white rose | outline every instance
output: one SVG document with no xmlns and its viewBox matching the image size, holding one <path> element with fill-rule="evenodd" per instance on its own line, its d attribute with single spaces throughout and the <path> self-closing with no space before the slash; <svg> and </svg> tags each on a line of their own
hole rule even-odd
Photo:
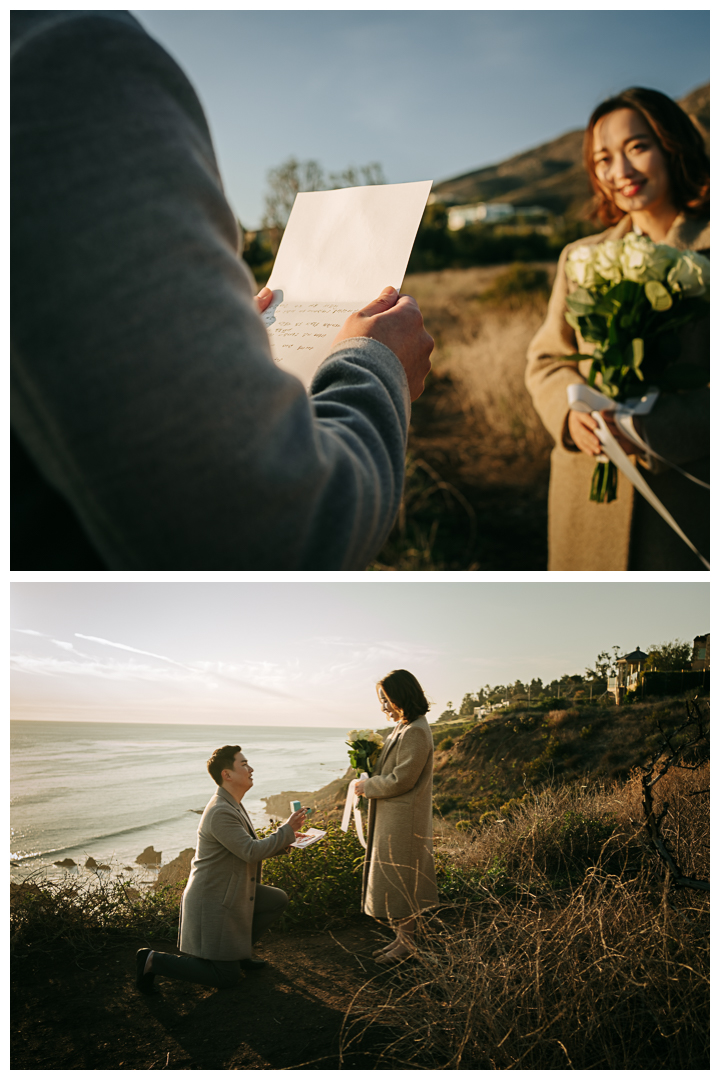
<svg viewBox="0 0 720 1080">
<path fill-rule="evenodd" d="M 580 245 L 569 253 L 566 265 L 566 270 L 568 278 L 584 288 L 590 288 L 600 283 L 602 279 L 595 270 L 596 246 L 590 245 Z"/>
<path fill-rule="evenodd" d="M 619 283 L 623 276 L 621 264 L 621 256 L 623 249 L 623 242 L 619 240 L 608 240 L 596 246 L 594 266 L 595 270 L 602 278 L 615 284 Z"/>
<path fill-rule="evenodd" d="M 653 243 L 648 237 L 630 233 L 624 239 L 620 262 L 624 278 L 637 282 L 644 283 L 651 280 L 663 281 L 669 266 L 673 264 L 677 257 L 677 250 L 667 245 Z"/>
<path fill-rule="evenodd" d="M 709 292 L 710 278 L 710 262 L 706 257 L 691 251 L 683 251 L 667 275 L 668 288 L 675 292 L 682 292 L 683 296 L 690 297 L 702 296 Z"/>
</svg>

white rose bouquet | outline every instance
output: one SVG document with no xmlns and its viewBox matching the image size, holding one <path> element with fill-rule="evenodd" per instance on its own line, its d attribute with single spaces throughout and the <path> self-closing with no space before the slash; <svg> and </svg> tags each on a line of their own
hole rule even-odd
<svg viewBox="0 0 720 1080">
<path fill-rule="evenodd" d="M 370 775 L 376 763 L 384 743 L 383 737 L 378 733 L 369 729 L 348 731 L 347 744 L 350 748 L 349 755 L 351 765 L 356 771 L 358 778 L 363 771 Z"/>
<path fill-rule="evenodd" d="M 660 390 L 681 390 L 707 385 L 708 375 L 699 365 L 680 362 L 677 332 L 682 326 L 708 315 L 710 268 L 709 259 L 693 251 L 680 251 L 667 245 L 653 243 L 649 238 L 631 233 L 621 240 L 609 240 L 597 245 L 580 245 L 569 254 L 566 267 L 567 277 L 579 286 L 567 296 L 566 320 L 595 351 L 591 354 L 578 354 L 572 359 L 591 359 L 587 383 L 618 402 L 643 395 L 651 385 Z M 613 462 L 597 463 L 591 487 L 590 500 L 599 502 L 612 501 L 616 496 L 617 471 Z"/>
</svg>

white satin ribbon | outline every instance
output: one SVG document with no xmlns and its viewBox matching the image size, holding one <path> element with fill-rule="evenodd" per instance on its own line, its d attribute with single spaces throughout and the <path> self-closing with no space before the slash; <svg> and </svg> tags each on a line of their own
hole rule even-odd
<svg viewBox="0 0 720 1080">
<path fill-rule="evenodd" d="M 355 826 L 358 839 L 362 846 L 366 849 L 367 845 L 364 837 L 361 814 L 359 806 L 359 797 L 355 793 L 355 786 L 356 780 L 352 779 L 348 786 L 347 795 L 341 825 L 341 830 L 347 832 L 348 830 L 351 812 L 353 813 Z M 358 780 L 366 780 L 369 778 L 367 772 L 362 772 Z"/>
<path fill-rule="evenodd" d="M 672 516 L 652 490 L 609 430 L 599 410 L 619 411 L 617 403 L 600 392 L 584 384 L 573 384 L 567 388 L 568 399 L 571 409 L 591 413 L 598 425 L 597 433 L 606 455 L 598 455 L 598 461 L 610 460 L 623 472 L 634 486 L 695 554 L 709 571 L 710 565 L 685 534 Z M 652 390 L 636 401 L 626 403 L 619 412 L 618 419 L 622 428 L 639 447 L 659 458 L 639 437 L 635 431 L 631 418 L 635 415 L 645 415 L 650 412 L 658 396 L 658 391 Z M 688 474 L 682 473 L 696 482 L 708 487 Z"/>
</svg>

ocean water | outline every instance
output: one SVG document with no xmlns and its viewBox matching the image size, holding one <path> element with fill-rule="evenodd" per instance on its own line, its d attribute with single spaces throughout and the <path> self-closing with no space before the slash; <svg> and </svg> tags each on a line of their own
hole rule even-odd
<svg viewBox="0 0 720 1080">
<path fill-rule="evenodd" d="M 89 856 L 118 870 L 128 866 L 141 873 L 134 860 L 149 844 L 161 852 L 164 865 L 186 848 L 195 846 L 199 815 L 216 788 L 205 764 L 215 747 L 239 743 L 254 769 L 254 785 L 242 801 L 257 826 L 269 824 L 261 798 L 289 790 L 314 791 L 344 774 L 348 766 L 346 728 L 320 728 L 11 721 L 11 879 L 18 881 L 41 869 L 52 879 L 64 875 L 53 863 L 71 857 L 81 868 Z"/>
</svg>

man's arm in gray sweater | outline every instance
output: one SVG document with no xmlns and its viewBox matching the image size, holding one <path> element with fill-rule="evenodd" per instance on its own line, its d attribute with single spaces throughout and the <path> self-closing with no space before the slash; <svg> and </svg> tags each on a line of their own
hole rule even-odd
<svg viewBox="0 0 720 1080">
<path fill-rule="evenodd" d="M 279 369 L 271 359 L 267 334 L 254 305 L 252 277 L 237 255 L 237 225 L 223 193 L 207 125 L 196 95 L 180 69 L 129 15 L 21 13 L 12 58 L 12 336 L 14 432 L 41 474 L 66 499 L 109 570 L 363 569 L 381 547 L 394 521 L 402 490 L 410 401 L 406 375 L 395 353 L 378 341 L 360 337 L 340 343 L 317 373 L 309 398 L 299 381 Z"/>
</svg>

